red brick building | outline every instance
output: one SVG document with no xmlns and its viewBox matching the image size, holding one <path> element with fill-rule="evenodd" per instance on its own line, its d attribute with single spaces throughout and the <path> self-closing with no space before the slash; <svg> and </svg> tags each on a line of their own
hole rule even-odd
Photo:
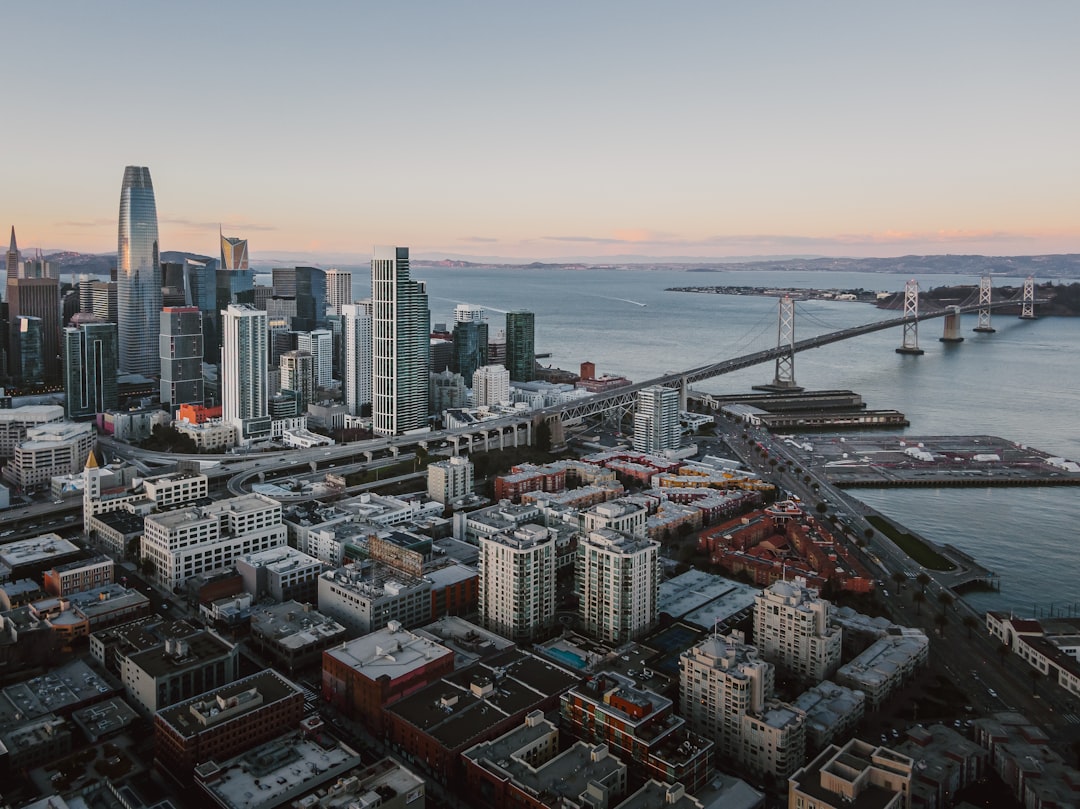
<svg viewBox="0 0 1080 809">
<path fill-rule="evenodd" d="M 556 464 L 540 466 L 530 464 L 522 464 L 511 468 L 508 474 L 496 477 L 494 484 L 495 499 L 518 502 L 522 494 L 535 491 L 556 492 L 564 490 L 566 486 L 566 469 Z"/>
</svg>

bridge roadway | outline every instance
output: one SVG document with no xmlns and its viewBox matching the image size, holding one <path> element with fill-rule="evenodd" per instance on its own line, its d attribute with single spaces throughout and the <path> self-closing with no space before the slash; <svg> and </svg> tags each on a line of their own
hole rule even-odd
<svg viewBox="0 0 1080 809">
<path fill-rule="evenodd" d="M 683 388 L 706 379 L 734 372 L 745 368 L 770 362 L 791 352 L 798 352 L 821 347 L 837 342 L 870 333 L 898 327 L 915 320 L 920 321 L 943 317 L 953 312 L 953 307 L 921 313 L 914 318 L 900 316 L 828 333 L 797 341 L 791 346 L 781 346 L 679 372 L 675 372 L 570 403 L 533 412 L 534 416 L 560 416 L 568 419 L 594 416 L 613 409 L 630 409 L 639 390 L 656 385 Z M 961 314 L 976 312 L 981 308 L 977 303 L 958 307 Z M 991 308 L 1017 305 L 1017 301 L 1012 299 L 992 302 Z"/>
</svg>

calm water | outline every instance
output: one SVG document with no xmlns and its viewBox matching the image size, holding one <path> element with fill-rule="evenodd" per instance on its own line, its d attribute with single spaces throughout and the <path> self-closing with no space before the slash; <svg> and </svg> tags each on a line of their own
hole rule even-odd
<svg viewBox="0 0 1080 809">
<path fill-rule="evenodd" d="M 666 286 L 731 285 L 901 290 L 907 276 L 845 273 L 600 271 L 413 269 L 414 277 L 427 281 L 433 322 L 451 322 L 455 303 L 466 302 L 487 306 L 493 333 L 501 327 L 502 311 L 523 308 L 536 312 L 536 350 L 552 354 L 542 362 L 573 370 L 586 359 L 595 363 L 598 373 L 621 374 L 638 381 L 669 371 L 697 366 L 775 345 L 777 337 L 776 299 L 665 292 Z M 995 317 L 996 335 L 973 334 L 974 316 L 965 316 L 963 344 L 940 344 L 942 320 L 923 323 L 919 335 L 924 357 L 896 355 L 902 332 L 887 330 L 796 355 L 795 379 L 806 388 L 849 388 L 861 393 L 869 408 L 902 410 L 911 421 L 910 434 L 993 434 L 1080 461 L 1080 361 L 1080 318 L 1021 321 L 1013 317 Z M 860 495 L 874 507 L 934 540 L 956 544 L 1002 576 L 1001 594 L 971 594 L 970 601 L 983 609 L 1047 609 L 1080 611 L 1080 566 L 1075 546 L 1080 536 L 1080 488 L 1017 489 L 863 490 Z M 796 339 L 892 316 L 866 304 L 847 302 L 797 303 Z M 773 366 L 761 366 L 701 383 L 698 388 L 712 392 L 743 392 L 772 378 Z M 921 288 L 978 281 L 964 276 L 920 276 Z M 368 295 L 366 268 L 353 268 L 357 297 Z M 995 279 L 995 285 L 1019 286 L 1023 279 Z"/>
</svg>

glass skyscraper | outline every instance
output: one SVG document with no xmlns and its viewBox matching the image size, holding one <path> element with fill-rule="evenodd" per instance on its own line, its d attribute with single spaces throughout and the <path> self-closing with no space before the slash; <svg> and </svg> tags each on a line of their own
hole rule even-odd
<svg viewBox="0 0 1080 809">
<path fill-rule="evenodd" d="M 64 372 L 67 416 L 74 420 L 92 418 L 97 414 L 118 407 L 117 371 L 117 329 L 115 323 L 86 322 L 64 329 Z"/>
<path fill-rule="evenodd" d="M 224 421 L 231 423 L 239 430 L 241 443 L 269 432 L 267 373 L 267 317 L 265 312 L 245 304 L 229 305 L 222 314 L 223 324 L 222 365 L 220 380 Z"/>
<path fill-rule="evenodd" d="M 519 311 L 506 313 L 506 357 L 505 364 L 510 373 L 510 381 L 530 381 L 535 378 L 535 362 L 534 313 L 527 311 Z"/>
<path fill-rule="evenodd" d="M 160 315 L 162 307 L 162 284 L 159 251 L 159 240 L 155 198 L 149 168 L 129 165 L 125 170 L 121 192 L 119 213 L 117 275 L 117 304 L 120 370 L 156 378 L 160 373 L 159 351 Z"/>
<path fill-rule="evenodd" d="M 372 401 L 373 431 L 380 435 L 397 435 L 426 429 L 428 425 L 430 317 L 425 284 L 410 279 L 408 247 L 376 247 L 372 264 Z"/>
<path fill-rule="evenodd" d="M 193 404 L 202 405 L 204 401 L 204 383 L 202 370 L 203 352 L 203 322 L 202 311 L 194 306 L 182 307 L 164 307 L 161 312 L 160 357 L 161 365 L 160 402 L 174 410 L 181 404 Z"/>
</svg>

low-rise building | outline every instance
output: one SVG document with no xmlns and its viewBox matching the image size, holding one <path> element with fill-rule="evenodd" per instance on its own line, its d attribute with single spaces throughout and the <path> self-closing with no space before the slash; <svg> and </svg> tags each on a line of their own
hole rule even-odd
<svg viewBox="0 0 1080 809">
<path fill-rule="evenodd" d="M 61 422 L 26 428 L 25 438 L 15 446 L 12 460 L 3 468 L 3 477 L 23 492 L 42 487 L 48 487 L 53 476 L 74 474 L 81 471 L 96 441 L 96 435 L 92 423 Z"/>
<path fill-rule="evenodd" d="M 0 758 L 8 770 L 15 773 L 31 769 L 64 756 L 72 750 L 72 735 L 67 721 L 51 714 L 20 722 L 9 728 L 0 730 L 0 745 L 6 754 Z"/>
<path fill-rule="evenodd" d="M 238 649 L 211 631 L 199 631 L 184 637 L 166 637 L 163 643 L 158 643 L 140 651 L 118 654 L 121 679 L 128 695 L 137 708 L 148 715 L 200 693 L 235 681 L 238 671 Z"/>
<path fill-rule="evenodd" d="M 155 503 L 155 509 L 162 510 L 169 509 L 207 497 L 209 493 L 208 478 L 205 474 L 189 472 L 177 472 L 151 476 L 143 479 L 143 489 L 146 496 Z"/>
<path fill-rule="evenodd" d="M 347 634 L 346 628 L 335 620 L 314 610 L 310 603 L 288 601 L 276 604 L 260 606 L 250 611 L 250 642 L 255 651 L 273 665 L 292 674 L 298 670 L 321 663 L 324 650 L 344 641 Z"/>
<path fill-rule="evenodd" d="M 197 449 L 201 451 L 213 451 L 231 448 L 237 444 L 237 432 L 235 426 L 222 420 L 215 419 L 199 423 L 194 423 L 182 420 L 173 422 L 173 427 L 180 433 L 192 439 Z"/>
<path fill-rule="evenodd" d="M 917 809 L 945 809 L 952 806 L 957 793 L 986 774 L 989 758 L 988 751 L 952 728 L 938 724 L 927 727 L 916 726 L 909 729 L 899 744 L 892 748 L 897 752 L 909 757 L 913 760 L 911 794 L 911 806 Z"/>
<path fill-rule="evenodd" d="M 431 581 L 412 576 L 385 564 L 373 563 L 369 567 L 353 566 L 325 572 L 320 576 L 318 584 L 318 601 L 320 610 L 339 621 L 354 634 L 365 634 L 380 626 L 384 626 L 390 621 L 396 621 L 407 627 L 422 625 L 431 619 Z"/>
<path fill-rule="evenodd" d="M 20 407 L 10 408 L 0 408 L 0 458 L 12 458 L 17 445 L 26 437 L 28 429 L 46 424 L 63 422 L 65 418 L 64 407 L 59 405 L 25 405 Z"/>
<path fill-rule="evenodd" d="M 866 695 L 868 706 L 874 710 L 881 705 L 887 697 L 905 683 L 928 658 L 929 642 L 926 636 L 917 630 L 910 630 L 900 635 L 890 635 L 877 641 L 856 658 L 839 668 L 835 678 L 837 683 L 862 692 Z"/>
<path fill-rule="evenodd" d="M 855 806 L 872 806 L 878 809 L 908 809 L 910 802 L 913 762 L 911 758 L 882 747 L 877 747 L 857 739 L 852 739 L 842 747 L 831 745 L 788 779 L 788 805 L 790 809 L 842 809 Z"/>
<path fill-rule="evenodd" d="M 113 560 L 103 555 L 87 559 L 64 563 L 45 571 L 43 575 L 43 585 L 46 592 L 54 596 L 61 596 L 102 586 L 113 582 L 114 564 Z"/>
<path fill-rule="evenodd" d="M 270 597 L 277 602 L 292 601 L 315 603 L 318 595 L 318 579 L 324 568 L 323 564 L 316 558 L 288 546 L 281 546 L 237 557 L 234 566 L 244 582 L 244 590 L 252 594 L 256 601 Z"/>
<path fill-rule="evenodd" d="M 1043 729 L 1031 723 L 1026 716 L 1014 712 L 1006 712 L 975 720 L 974 734 L 978 743 L 989 751 L 990 764 L 1018 802 L 1025 807 L 1063 807 L 1076 804 L 1076 785 L 1080 783 L 1080 772 L 1065 763 L 1061 756 L 1050 747 L 1050 739 Z"/>
<path fill-rule="evenodd" d="M 83 555 L 78 546 L 54 533 L 49 533 L 35 537 L 6 544 L 0 547 L 0 580 L 15 580 L 27 578 L 41 582 L 46 571 L 58 565 L 76 561 Z"/>
<path fill-rule="evenodd" d="M 844 739 L 855 731 L 865 712 L 865 695 L 860 691 L 850 689 L 824 680 L 803 693 L 791 703 L 806 715 L 806 739 L 808 752 L 815 753 L 835 741 Z"/>
<path fill-rule="evenodd" d="M 78 637 L 84 637 L 99 629 L 139 618 L 150 611 L 150 601 L 144 594 L 117 584 L 108 584 L 92 589 L 44 599 L 33 602 L 29 607 L 33 615 L 66 642 Z"/>
</svg>

